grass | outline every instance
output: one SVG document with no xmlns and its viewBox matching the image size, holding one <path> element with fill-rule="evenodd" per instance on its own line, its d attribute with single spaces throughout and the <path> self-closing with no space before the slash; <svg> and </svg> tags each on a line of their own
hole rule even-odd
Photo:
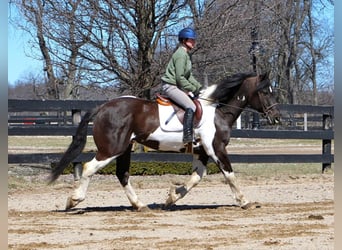
<svg viewBox="0 0 342 250">
<path fill-rule="evenodd" d="M 12 147 L 19 148 L 23 147 L 38 148 L 59 148 L 63 151 L 65 151 L 71 142 L 73 137 L 69 136 L 15 136 L 8 136 L 8 146 L 9 150 Z M 93 139 L 92 136 L 88 136 L 87 139 L 87 144 L 85 150 L 89 150 L 97 148 L 96 147 Z"/>
<path fill-rule="evenodd" d="M 321 147 L 322 143 L 321 140 L 308 140 L 290 139 L 286 140 L 282 139 L 267 139 L 245 138 L 231 138 L 228 148 L 241 147 L 247 147 L 244 149 L 259 147 L 263 148 L 265 145 L 269 147 L 282 145 L 284 148 L 294 146 L 308 146 Z M 8 136 L 8 147 L 58 147 L 64 148 L 66 149 L 71 142 L 72 138 L 71 136 L 14 136 Z M 92 136 L 87 136 L 87 143 L 86 148 L 96 149 Z"/>
<path fill-rule="evenodd" d="M 71 136 L 8 136 L 8 145 L 11 146 L 26 146 L 24 145 L 31 146 L 66 146 L 71 142 L 72 138 Z M 229 145 L 247 144 L 251 146 L 256 145 L 277 145 L 281 143 L 285 145 L 299 144 L 308 145 L 321 145 L 321 140 L 317 140 L 289 139 L 288 140 L 282 139 L 268 139 L 246 138 L 231 138 Z M 94 142 L 92 136 L 87 136 L 87 143 L 94 145 Z"/>
</svg>

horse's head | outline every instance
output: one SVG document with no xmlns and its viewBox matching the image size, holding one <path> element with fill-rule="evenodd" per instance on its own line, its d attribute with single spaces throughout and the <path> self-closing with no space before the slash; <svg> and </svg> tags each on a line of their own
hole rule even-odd
<svg viewBox="0 0 342 250">
<path fill-rule="evenodd" d="M 269 78 L 268 73 L 261 75 L 257 75 L 254 73 L 238 73 L 234 75 L 225 77 L 220 82 L 209 87 L 204 91 L 200 97 L 203 100 L 205 100 L 209 103 L 218 103 L 220 107 L 224 107 L 229 110 L 227 113 L 239 115 L 245 106 L 248 106 L 262 113 L 268 120 L 269 124 L 275 124 L 280 122 L 280 112 L 277 106 L 277 102 L 275 100 Z"/>
<path fill-rule="evenodd" d="M 274 124 L 280 123 L 280 112 L 277 106 L 277 103 L 274 97 L 272 88 L 271 83 L 269 79 L 269 73 L 264 73 L 266 74 L 256 76 L 256 77 L 247 79 L 251 82 L 249 82 L 248 87 L 249 92 L 248 99 L 248 103 L 250 107 L 258 111 L 263 114 L 263 116 L 267 118 L 268 122 L 273 125 Z"/>
</svg>

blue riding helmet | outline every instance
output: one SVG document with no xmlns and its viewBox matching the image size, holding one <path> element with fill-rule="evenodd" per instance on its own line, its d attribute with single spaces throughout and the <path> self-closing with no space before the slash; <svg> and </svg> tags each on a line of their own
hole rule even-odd
<svg viewBox="0 0 342 250">
<path fill-rule="evenodd" d="M 196 33 L 193 29 L 189 28 L 185 28 L 181 30 L 178 35 L 179 40 L 184 39 L 193 39 L 195 40 L 197 36 L 196 37 Z"/>
</svg>

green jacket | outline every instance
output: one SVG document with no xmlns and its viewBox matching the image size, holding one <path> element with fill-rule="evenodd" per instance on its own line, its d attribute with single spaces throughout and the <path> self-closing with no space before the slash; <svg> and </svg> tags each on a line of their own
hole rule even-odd
<svg viewBox="0 0 342 250">
<path fill-rule="evenodd" d="M 171 58 L 167 66 L 165 74 L 161 77 L 162 81 L 166 82 L 166 83 L 175 85 L 179 88 L 186 91 L 197 92 L 202 86 L 193 76 L 191 70 L 192 66 L 189 54 L 185 50 L 181 45 L 174 53 Z"/>
</svg>

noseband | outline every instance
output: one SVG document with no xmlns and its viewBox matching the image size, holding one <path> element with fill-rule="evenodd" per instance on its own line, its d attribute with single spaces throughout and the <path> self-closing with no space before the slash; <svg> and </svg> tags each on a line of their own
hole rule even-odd
<svg viewBox="0 0 342 250">
<path fill-rule="evenodd" d="M 269 116 L 271 112 L 271 109 L 275 106 L 279 104 L 277 102 L 268 106 L 266 104 L 263 100 L 262 95 L 260 92 L 262 89 L 260 89 L 259 91 L 258 89 L 258 94 L 259 100 L 262 106 L 263 113 L 265 116 Z"/>
</svg>

